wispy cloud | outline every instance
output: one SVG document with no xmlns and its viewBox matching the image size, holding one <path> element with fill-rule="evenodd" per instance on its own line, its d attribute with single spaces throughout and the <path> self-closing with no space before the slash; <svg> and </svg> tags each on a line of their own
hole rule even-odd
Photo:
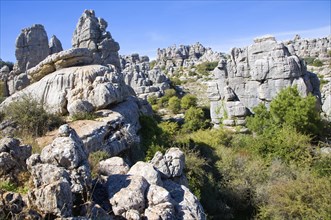
<svg viewBox="0 0 331 220">
<path fill-rule="evenodd" d="M 213 49 L 219 51 L 223 52 L 227 52 L 233 47 L 240 47 L 247 46 L 253 43 L 254 38 L 265 35 L 270 34 L 274 36 L 278 41 L 284 40 L 288 40 L 293 39 L 296 34 L 300 34 L 302 38 L 314 38 L 325 37 L 331 35 L 331 26 L 325 26 L 323 27 L 315 28 L 311 29 L 307 29 L 297 30 L 282 32 L 260 33 L 261 34 L 252 35 L 240 38 L 235 38 L 230 40 L 226 42 L 220 42 L 213 44 L 210 45 Z"/>
<path fill-rule="evenodd" d="M 164 42 L 169 38 L 166 35 L 153 31 L 149 32 L 148 32 L 145 34 L 147 38 L 151 41 L 156 42 Z"/>
</svg>

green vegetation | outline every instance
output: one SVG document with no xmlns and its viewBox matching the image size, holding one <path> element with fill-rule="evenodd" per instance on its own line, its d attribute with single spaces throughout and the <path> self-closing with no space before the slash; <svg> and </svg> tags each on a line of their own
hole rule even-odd
<svg viewBox="0 0 331 220">
<path fill-rule="evenodd" d="M 330 219 L 331 198 L 329 191 L 331 187 L 331 162 L 330 157 L 317 154 L 319 146 L 314 145 L 330 131 L 322 121 L 316 108 L 316 100 L 313 96 L 301 97 L 296 88 L 287 88 L 280 92 L 278 96 L 271 102 L 269 111 L 264 105 L 257 106 L 254 110 L 255 114 L 247 119 L 247 125 L 254 134 L 236 134 L 224 129 L 209 129 L 206 120 L 206 115 L 202 109 L 193 105 L 186 110 L 184 125 L 169 121 L 159 122 L 152 118 L 144 116 L 141 117 L 141 132 L 145 160 L 149 160 L 157 150 L 163 152 L 170 147 L 180 147 L 186 155 L 186 165 L 185 172 L 189 181 L 190 188 L 200 200 L 209 219 L 256 219 Z"/>
<path fill-rule="evenodd" d="M 91 170 L 91 174 L 93 178 L 97 177 L 98 173 L 97 174 L 98 168 L 97 166 L 100 161 L 110 158 L 109 154 L 107 152 L 103 151 L 96 151 L 91 153 L 90 152 L 88 160 L 90 165 Z"/>
<path fill-rule="evenodd" d="M 312 64 L 313 66 L 317 67 L 321 67 L 323 64 L 323 62 L 318 59 L 315 59 Z"/>
<path fill-rule="evenodd" d="M 196 107 L 197 105 L 197 97 L 193 96 L 195 95 L 188 94 L 186 95 L 181 99 L 181 103 L 180 104 L 182 109 L 186 110 L 190 108 L 191 107 Z"/>
<path fill-rule="evenodd" d="M 208 76 L 210 71 L 214 70 L 217 67 L 218 63 L 219 62 L 203 62 L 205 63 L 198 64 L 196 67 L 197 72 L 203 75 Z"/>
<path fill-rule="evenodd" d="M 77 113 L 71 116 L 71 118 L 73 121 L 80 120 L 93 120 L 97 118 L 98 116 L 93 112 L 81 112 Z"/>
<path fill-rule="evenodd" d="M 25 135 L 40 136 L 53 129 L 57 128 L 64 123 L 62 119 L 58 116 L 54 114 L 50 114 L 45 111 L 42 104 L 41 104 L 29 96 L 25 96 L 22 100 L 10 103 L 4 110 L 3 112 L 5 116 L 4 117 L 14 121 L 18 124 L 19 129 L 19 133 L 24 136 Z"/>
<path fill-rule="evenodd" d="M 150 66 L 151 71 L 155 66 L 156 64 L 156 60 L 152 60 L 149 64 Z"/>
<path fill-rule="evenodd" d="M 179 112 L 181 109 L 181 102 L 179 98 L 175 96 L 174 96 L 170 98 L 168 102 L 168 108 L 175 114 L 179 113 Z"/>
</svg>

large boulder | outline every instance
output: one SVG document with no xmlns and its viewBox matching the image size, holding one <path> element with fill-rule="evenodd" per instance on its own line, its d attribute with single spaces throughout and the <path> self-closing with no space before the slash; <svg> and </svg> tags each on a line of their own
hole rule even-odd
<svg viewBox="0 0 331 220">
<path fill-rule="evenodd" d="M 119 174 L 127 174 L 129 170 L 129 166 L 128 165 L 121 157 L 117 157 L 115 156 L 99 162 L 98 169 L 98 173 L 102 175 L 107 176 Z"/>
<path fill-rule="evenodd" d="M 85 10 L 78 22 L 72 38 L 72 46 L 75 48 L 87 48 L 94 52 L 95 60 L 99 60 L 96 62 L 104 65 L 109 64 L 113 65 L 118 69 L 120 69 L 120 64 L 118 52 L 120 48 L 118 43 L 113 39 L 109 31 L 106 31 L 108 25 L 106 21 L 101 18 L 96 18 L 94 10 Z"/>
</svg>

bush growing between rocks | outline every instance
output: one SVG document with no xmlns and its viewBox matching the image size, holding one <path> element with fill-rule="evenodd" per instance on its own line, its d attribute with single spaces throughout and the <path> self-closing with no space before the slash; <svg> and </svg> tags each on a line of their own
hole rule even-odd
<svg viewBox="0 0 331 220">
<path fill-rule="evenodd" d="M 108 153 L 104 151 L 97 151 L 89 154 L 89 156 L 88 160 L 90 165 L 92 177 L 94 178 L 97 177 L 97 171 L 98 167 L 97 166 L 100 161 L 108 159 L 110 157 Z"/>
<path fill-rule="evenodd" d="M 196 67 L 197 72 L 198 72 L 203 75 L 209 75 L 209 72 L 213 70 L 217 67 L 218 63 L 219 62 L 203 62 L 205 63 L 198 64 Z"/>
<path fill-rule="evenodd" d="M 168 102 L 168 108 L 175 114 L 179 113 L 181 109 L 181 102 L 179 98 L 175 96 L 174 96 L 170 98 Z"/>
<path fill-rule="evenodd" d="M 197 105 L 197 97 L 193 95 L 189 94 L 185 95 L 181 100 L 181 103 L 180 104 L 182 109 L 186 110 L 190 108 L 191 107 L 196 107 Z"/>
<path fill-rule="evenodd" d="M 190 107 L 185 113 L 184 120 L 185 118 L 185 122 L 183 126 L 183 130 L 187 132 L 197 131 L 197 130 L 206 128 L 207 126 L 208 128 L 208 122 L 205 117 L 203 110 L 200 108 Z"/>
<path fill-rule="evenodd" d="M 312 64 L 312 65 L 316 67 L 320 67 L 323 66 L 323 62 L 321 60 L 317 59 L 315 59 Z"/>
<path fill-rule="evenodd" d="M 44 109 L 42 104 L 32 98 L 28 96 L 24 96 L 22 100 L 15 102 L 10 103 L 4 110 L 5 117 L 17 123 L 19 127 L 19 131 L 26 134 L 30 134 L 34 136 L 41 136 L 47 132 L 54 129 L 59 127 L 64 122 L 61 117 L 54 114 L 47 113 Z"/>
</svg>

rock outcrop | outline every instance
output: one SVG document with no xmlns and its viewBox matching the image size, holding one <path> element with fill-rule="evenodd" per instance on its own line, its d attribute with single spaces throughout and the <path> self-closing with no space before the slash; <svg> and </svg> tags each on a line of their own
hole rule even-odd
<svg viewBox="0 0 331 220">
<path fill-rule="evenodd" d="M 120 67 L 120 63 L 119 56 L 118 52 L 120 48 L 119 44 L 113 39 L 109 31 L 106 31 L 108 24 L 104 19 L 95 17 L 95 12 L 92 10 L 85 10 L 78 22 L 72 38 L 72 46 L 75 48 L 87 48 L 94 52 L 94 59 L 98 61 L 96 63 L 104 65 L 111 64 L 115 66 L 119 71 Z"/>
<path fill-rule="evenodd" d="M 14 73 L 22 73 L 38 64 L 41 61 L 49 55 L 49 49 L 47 33 L 46 32 L 43 25 L 37 24 L 29 28 L 23 29 L 21 33 L 16 40 L 16 49 L 15 54 L 17 61 L 14 66 Z"/>
<path fill-rule="evenodd" d="M 164 168 L 158 163 L 158 167 L 148 162 L 139 162 L 132 166 L 128 172 L 124 174 L 117 173 L 109 175 L 106 181 L 96 187 L 95 193 L 106 192 L 110 205 L 103 205 L 106 211 L 110 211 L 110 206 L 116 216 L 121 216 L 127 219 L 140 219 L 144 218 L 151 219 L 205 219 L 206 217 L 200 204 L 196 197 L 190 191 L 186 186 L 173 179 L 174 176 L 182 179 L 186 177 L 183 172 L 185 161 L 184 154 L 177 148 L 170 148 L 164 156 L 159 152 L 154 156 L 160 161 L 162 159 L 167 169 L 172 171 L 168 176 L 162 174 Z M 99 167 L 106 162 L 101 161 Z M 109 170 L 114 170 L 110 166 Z"/>
<path fill-rule="evenodd" d="M 50 55 L 56 53 L 61 52 L 63 50 L 62 45 L 59 39 L 54 35 L 53 35 L 50 40 L 49 45 L 50 53 L 49 53 Z"/>
<path fill-rule="evenodd" d="M 0 139 L 0 180 L 4 181 L 8 181 L 12 182 L 17 183 L 18 179 L 16 178 L 18 177 L 20 172 L 25 171 L 27 170 L 26 159 L 30 157 L 32 151 L 32 147 L 29 145 L 21 145 L 20 141 L 18 139 L 12 138 L 2 138 L 4 139 Z"/>
<path fill-rule="evenodd" d="M 198 64 L 205 62 L 216 62 L 220 60 L 220 59 L 224 57 L 221 53 L 215 52 L 210 48 L 205 48 L 201 43 L 197 43 L 191 46 L 187 45 L 181 45 L 178 47 L 174 46 L 163 49 L 158 49 L 157 54 L 157 65 L 163 69 L 167 70 L 170 75 L 177 69 L 181 67 L 191 67 Z"/>
<path fill-rule="evenodd" d="M 159 97 L 164 94 L 164 90 L 169 89 L 170 87 L 170 81 L 166 75 L 162 72 L 160 68 L 156 67 L 157 68 L 150 69 L 149 59 L 146 55 L 141 57 L 137 54 L 133 54 L 129 56 L 121 56 L 121 66 L 123 74 L 125 78 L 125 82 L 132 87 L 137 95 L 141 98 L 145 99 L 149 96 L 153 95 Z"/>
<path fill-rule="evenodd" d="M 214 76 L 214 81 L 209 83 L 208 93 L 211 104 L 211 116 L 213 123 L 217 125 L 222 122 L 228 125 L 245 125 L 244 117 L 252 110 L 252 108 L 262 102 L 267 105 L 277 94 L 283 88 L 296 85 L 301 95 L 305 96 L 309 93 L 314 94 L 319 102 L 321 98 L 319 87 L 319 80 L 316 74 L 311 73 L 306 70 L 305 62 L 297 56 L 290 53 L 288 49 L 283 43 L 279 43 L 271 36 L 265 36 L 254 40 L 254 44 L 244 48 L 233 48 L 230 53 L 230 60 L 220 60 L 218 65 L 213 72 Z"/>
<path fill-rule="evenodd" d="M 289 41 L 285 41 L 284 43 L 288 49 L 291 54 L 295 54 L 302 58 L 306 58 L 310 57 L 317 58 L 323 60 L 330 58 L 328 52 L 331 51 L 331 35 L 327 37 L 314 39 L 303 39 L 298 35 L 296 35 L 294 39 Z"/>
</svg>

